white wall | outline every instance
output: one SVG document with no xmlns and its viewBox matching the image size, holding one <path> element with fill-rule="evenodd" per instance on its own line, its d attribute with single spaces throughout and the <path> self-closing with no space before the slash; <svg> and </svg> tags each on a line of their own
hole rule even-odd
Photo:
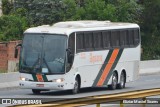
<svg viewBox="0 0 160 107">
<path fill-rule="evenodd" d="M 140 74 L 149 74 L 156 73 L 160 73 L 160 60 L 149 60 L 145 61 L 141 61 L 140 66 Z"/>
<path fill-rule="evenodd" d="M 160 60 L 149 60 L 145 61 L 141 61 L 140 65 L 140 69 L 145 69 L 156 68 L 160 68 Z"/>
</svg>

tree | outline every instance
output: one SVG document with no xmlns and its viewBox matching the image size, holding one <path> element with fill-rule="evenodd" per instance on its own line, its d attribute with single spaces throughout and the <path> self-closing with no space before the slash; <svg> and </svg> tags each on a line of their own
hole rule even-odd
<svg viewBox="0 0 160 107">
<path fill-rule="evenodd" d="M 160 7 L 160 1 L 158 0 L 146 0 L 144 1 L 143 2 L 144 10 L 142 15 L 141 16 L 141 22 L 140 22 L 142 34 L 142 45 L 143 51 L 142 58 L 143 60 L 160 59 L 160 46 L 159 48 L 160 40 L 160 11 L 159 13 Z"/>
<path fill-rule="evenodd" d="M 61 0 L 46 0 L 48 1 L 44 0 L 15 0 L 16 5 L 16 9 L 23 8 L 26 10 L 26 16 L 31 25 L 35 26 L 44 24 L 52 24 L 58 21 L 62 21 L 63 19 L 62 8 L 63 10 L 63 4 Z"/>
<path fill-rule="evenodd" d="M 115 21 L 117 17 L 116 17 L 115 13 L 116 15 L 116 9 L 114 5 L 110 4 L 105 4 L 105 1 L 103 0 L 93 0 L 95 1 L 91 0 L 86 0 L 85 4 L 83 8 L 84 9 L 84 13 L 80 15 L 84 16 L 81 18 L 84 20 L 88 19 L 86 20 L 108 20 Z"/>
<path fill-rule="evenodd" d="M 84 0 L 86 1 L 80 0 L 64 0 L 64 4 L 65 4 L 67 8 L 64 10 L 68 10 L 65 13 L 67 14 L 65 15 L 74 20 L 109 20 L 114 21 L 131 22 L 138 22 L 139 16 L 142 12 L 142 7 L 138 4 L 137 4 L 135 0 L 114 0 L 114 3 L 113 0 Z M 82 4 L 83 2 L 83 5 L 78 5 L 81 4 Z"/>
<path fill-rule="evenodd" d="M 4 15 L 0 17 L 0 41 L 7 41 L 21 39 L 22 37 L 23 32 L 26 28 L 27 25 L 26 20 L 27 19 L 19 17 L 12 15 Z"/>
<path fill-rule="evenodd" d="M 143 31 L 144 31 L 150 35 L 154 36 L 159 35 L 160 31 L 160 17 L 159 19 L 160 15 L 160 11 L 159 13 L 160 7 L 160 1 L 158 0 L 145 0 L 144 5 L 145 9 L 144 7 L 144 11 L 142 17 L 143 21 L 142 19 L 142 25 Z"/>
<path fill-rule="evenodd" d="M 79 8 L 77 5 L 77 2 L 73 0 L 63 0 L 63 9 L 62 7 L 63 15 L 63 20 L 66 20 L 64 21 L 69 20 L 74 20 L 76 16 L 77 13 L 76 13 Z"/>
<path fill-rule="evenodd" d="M 137 4 L 136 0 L 116 0 L 118 1 L 114 0 L 116 1 L 116 4 L 114 4 L 116 7 L 116 14 L 118 18 L 118 21 L 123 22 L 130 22 L 139 23 L 139 19 L 141 14 L 142 14 L 143 9 L 141 5 Z"/>
<path fill-rule="evenodd" d="M 13 3 L 8 0 L 2 0 L 2 11 L 4 15 L 6 15 L 10 14 L 13 8 Z"/>
<path fill-rule="evenodd" d="M 27 18 L 31 24 L 32 25 L 51 24 L 59 21 L 68 20 L 104 20 L 119 21 L 132 22 L 136 22 L 137 18 L 136 16 L 139 15 L 140 10 L 141 10 L 139 5 L 137 4 L 135 0 L 114 0 L 114 3 L 113 0 L 46 0 L 15 0 L 16 5 L 16 9 L 20 8 L 24 8 L 26 10 L 26 14 Z"/>
</svg>

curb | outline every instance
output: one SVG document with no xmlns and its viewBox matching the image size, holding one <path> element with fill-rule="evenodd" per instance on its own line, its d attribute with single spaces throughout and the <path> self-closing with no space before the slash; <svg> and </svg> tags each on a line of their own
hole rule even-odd
<svg viewBox="0 0 160 107">
<path fill-rule="evenodd" d="M 0 73 L 0 80 L 1 78 L 0 85 L 0 89 L 11 88 L 20 86 L 19 85 L 19 76 L 20 76 L 19 72 L 13 72 L 9 73 Z"/>
<path fill-rule="evenodd" d="M 141 75 L 147 75 L 152 74 L 156 74 L 160 73 L 160 67 L 156 68 L 153 68 L 141 69 L 139 73 Z"/>
<path fill-rule="evenodd" d="M 8 82 L 0 83 L 0 89 L 5 89 L 8 88 L 6 89 L 13 88 L 19 87 L 19 81 L 11 81 L 13 82 Z"/>
</svg>

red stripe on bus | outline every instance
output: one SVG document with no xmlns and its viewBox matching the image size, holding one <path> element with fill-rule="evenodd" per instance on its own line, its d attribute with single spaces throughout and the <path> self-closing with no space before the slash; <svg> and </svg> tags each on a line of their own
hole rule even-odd
<svg viewBox="0 0 160 107">
<path fill-rule="evenodd" d="M 119 52 L 119 49 L 114 49 L 114 50 L 111 56 L 109 61 L 104 70 L 97 84 L 97 86 L 102 86 L 107 76 L 110 71 L 112 66 L 113 66 L 113 62 L 114 63 L 117 56 Z"/>
</svg>

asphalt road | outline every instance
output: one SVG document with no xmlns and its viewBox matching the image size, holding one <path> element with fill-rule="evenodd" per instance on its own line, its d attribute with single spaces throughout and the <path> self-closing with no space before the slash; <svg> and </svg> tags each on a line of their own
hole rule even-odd
<svg viewBox="0 0 160 107">
<path fill-rule="evenodd" d="M 30 89 L 11 88 L 9 89 L 0 89 L 0 98 L 51 98 L 47 100 L 49 101 L 52 100 L 56 100 L 68 98 L 74 98 L 90 96 L 97 95 L 110 94 L 124 92 L 136 90 L 148 89 L 153 88 L 160 88 L 160 73 L 158 74 L 146 75 L 140 76 L 140 77 L 137 81 L 128 83 L 126 84 L 126 88 L 124 89 L 110 90 L 107 88 L 87 88 L 81 89 L 81 93 L 74 95 L 72 95 L 70 91 L 54 91 L 42 92 L 42 94 L 38 95 L 34 95 Z"/>
</svg>

